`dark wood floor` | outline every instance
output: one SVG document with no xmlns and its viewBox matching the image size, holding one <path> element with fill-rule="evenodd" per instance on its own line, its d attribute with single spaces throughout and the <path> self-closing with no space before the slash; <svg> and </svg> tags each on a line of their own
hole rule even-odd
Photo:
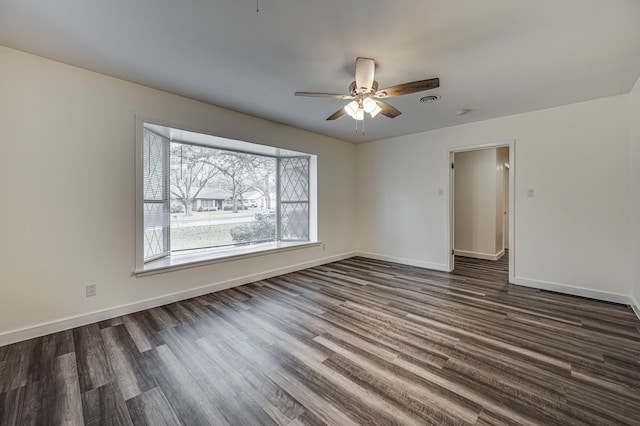
<svg viewBox="0 0 640 426">
<path fill-rule="evenodd" d="M 0 348 L 0 421 L 2 425 L 58 424 L 241 425 L 264 424 L 310 425 L 536 424 L 541 425 L 640 424 L 640 323 L 629 307 L 507 285 L 506 260 L 491 262 L 458 258 L 455 273 L 449 274 L 360 258 L 354 258 Z"/>
</svg>

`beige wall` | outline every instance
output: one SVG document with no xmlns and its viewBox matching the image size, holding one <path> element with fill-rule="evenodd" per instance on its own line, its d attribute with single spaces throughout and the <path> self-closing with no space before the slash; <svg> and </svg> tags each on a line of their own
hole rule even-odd
<svg viewBox="0 0 640 426">
<path fill-rule="evenodd" d="M 448 153 L 450 149 L 511 140 L 515 140 L 515 160 L 511 170 L 515 179 L 515 247 L 510 247 L 516 255 L 515 274 L 520 283 L 581 288 L 600 294 L 628 297 L 631 293 L 630 224 L 630 166 L 625 159 L 629 152 L 628 95 L 622 95 L 597 100 L 363 144 L 357 147 L 358 169 L 357 177 L 358 199 L 358 250 L 379 257 L 446 270 L 448 260 L 447 197 L 438 197 L 438 189 L 448 189 L 449 161 Z M 535 197 L 527 198 L 527 188 L 535 189 Z"/>
<path fill-rule="evenodd" d="M 630 117 L 631 165 L 631 204 L 632 208 L 631 212 L 632 224 L 632 249 L 631 260 L 633 267 L 633 294 L 635 298 L 639 314 L 640 314 L 640 78 L 639 78 L 630 94 Z"/>
<path fill-rule="evenodd" d="M 355 149 L 353 145 L 290 127 L 259 119 L 5 48 L 0 46 L 0 108 L 1 150 L 0 185 L 2 234 L 0 248 L 0 336 L 9 331 L 182 292 L 199 287 L 315 262 L 354 252 L 355 245 L 354 186 Z M 140 278 L 134 278 L 134 114 L 157 119 L 222 136 L 318 154 L 319 236 L 327 248 L 313 247 Z M 86 299 L 83 285 L 97 282 L 98 296 Z"/>
</svg>

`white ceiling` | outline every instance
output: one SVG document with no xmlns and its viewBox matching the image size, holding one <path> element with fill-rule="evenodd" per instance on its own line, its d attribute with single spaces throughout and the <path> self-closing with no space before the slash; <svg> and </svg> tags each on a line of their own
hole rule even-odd
<svg viewBox="0 0 640 426">
<path fill-rule="evenodd" d="M 640 73 L 640 0 L 331 0 L 260 0 L 260 10 L 257 14 L 255 0 L 0 0 L 0 41 L 2 45 L 268 119 L 356 143 L 401 135 L 629 92 Z M 355 121 L 346 115 L 335 121 L 324 120 L 346 102 L 341 100 L 294 97 L 294 91 L 346 93 L 354 71 L 354 62 L 357 55 L 376 59 L 376 79 L 382 87 L 439 76 L 441 88 L 387 100 L 403 113 L 393 120 L 382 116 L 365 121 L 366 135 L 355 134 Z M 439 94 L 443 99 L 434 103 L 418 103 L 419 98 L 427 94 Z M 467 115 L 456 115 L 458 109 L 472 110 Z"/>
</svg>

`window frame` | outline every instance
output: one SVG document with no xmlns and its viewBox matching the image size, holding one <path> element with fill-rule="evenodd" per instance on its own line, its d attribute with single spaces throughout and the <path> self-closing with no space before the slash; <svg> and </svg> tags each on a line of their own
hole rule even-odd
<svg viewBox="0 0 640 426">
<path fill-rule="evenodd" d="M 135 260 L 134 275 L 141 276 L 202 265 L 262 255 L 276 252 L 321 245 L 317 238 L 317 155 L 246 141 L 241 141 L 214 135 L 207 131 L 187 130 L 180 126 L 160 120 L 150 119 L 136 115 L 135 164 Z M 169 222 L 166 230 L 167 246 L 167 253 L 150 259 L 144 259 L 144 152 L 144 129 L 146 125 L 163 127 L 167 130 L 176 130 L 192 134 L 223 140 L 227 143 L 239 143 L 243 148 L 236 149 L 214 144 L 177 140 L 173 140 L 163 135 L 158 135 L 166 139 L 165 178 L 169 180 L 169 145 L 173 142 L 195 145 L 232 152 L 276 158 L 276 242 L 244 246 L 229 247 L 218 249 L 195 249 L 185 253 L 171 254 L 170 237 L 171 227 Z M 280 233 L 281 211 L 280 202 L 280 158 L 307 158 L 307 226 L 308 240 L 282 240 Z M 166 191 L 169 191 L 169 182 L 166 181 Z M 168 204 L 170 208 L 171 202 L 169 194 Z M 254 146 L 255 150 L 247 149 Z M 150 129 L 153 134 L 159 134 Z"/>
</svg>

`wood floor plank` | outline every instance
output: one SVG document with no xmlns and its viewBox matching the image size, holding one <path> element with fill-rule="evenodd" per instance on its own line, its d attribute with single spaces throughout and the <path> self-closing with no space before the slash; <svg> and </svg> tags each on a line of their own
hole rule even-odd
<svg viewBox="0 0 640 426">
<path fill-rule="evenodd" d="M 81 392 L 85 392 L 112 382 L 113 373 L 104 345 L 98 325 L 95 323 L 73 329 L 73 334 L 76 360 Z"/>
<path fill-rule="evenodd" d="M 146 310 L 129 315 L 123 316 L 123 323 L 127 330 L 131 338 L 134 342 L 139 352 L 143 352 L 155 348 L 160 342 L 156 342 L 156 335 L 161 329 Z"/>
<path fill-rule="evenodd" d="M 154 388 L 138 396 L 131 399 L 126 402 L 132 421 L 135 425 L 154 426 L 176 426 L 184 424 L 179 419 L 177 415 L 162 392 L 159 388 Z"/>
<path fill-rule="evenodd" d="M 82 394 L 82 401 L 84 421 L 86 426 L 103 425 L 107 424 L 112 425 L 133 425 L 127 406 L 120 390 L 115 384 L 111 383 L 90 390 Z"/>
<path fill-rule="evenodd" d="M 78 371 L 76 365 L 76 358 L 74 352 L 57 357 L 52 370 L 47 378 L 42 380 L 41 385 L 43 386 L 40 406 L 38 408 L 38 415 L 37 424 L 49 424 L 53 418 L 56 424 L 67 424 L 72 425 L 84 423 L 81 397 L 79 384 Z"/>
<path fill-rule="evenodd" d="M 329 347 L 336 353 L 330 360 L 335 363 L 348 361 L 350 365 L 349 371 L 361 371 L 358 380 L 379 392 L 381 388 L 386 390 L 389 397 L 397 403 L 401 402 L 406 407 L 410 407 L 415 414 L 424 415 L 423 420 L 433 424 L 472 423 L 477 419 L 477 415 L 481 407 L 469 400 L 444 388 L 432 383 L 428 386 L 417 376 L 410 372 L 380 358 L 371 357 L 354 345 L 339 339 L 331 339 L 324 336 L 318 336 L 316 340 Z M 346 374 L 347 370 L 341 367 L 341 371 Z M 350 375 L 351 379 L 355 379 L 356 375 Z"/>
<path fill-rule="evenodd" d="M 191 425 L 225 425 L 229 424 L 219 410 L 211 404 L 204 392 L 187 370 L 165 344 L 154 349 L 150 355 L 154 357 L 156 368 L 155 378 L 169 403 L 182 422 Z"/>
<path fill-rule="evenodd" d="M 214 362 L 224 370 L 229 385 L 233 388 L 236 395 L 246 395 L 242 400 L 249 398 L 257 404 L 264 413 L 277 424 L 287 424 L 292 422 L 305 411 L 301 404 L 285 391 L 279 387 L 262 372 L 246 362 L 229 347 L 224 345 L 220 340 L 216 339 L 216 345 L 212 345 L 212 339 L 207 340 L 201 339 L 197 342 Z"/>
<path fill-rule="evenodd" d="M 309 388 L 309 384 L 297 374 L 289 369 L 283 367 L 287 365 L 286 360 L 269 356 L 270 346 L 259 340 L 251 340 L 234 338 L 233 334 L 226 334 L 222 337 L 230 347 L 258 369 L 262 371 L 280 388 L 290 395 L 295 395 L 296 400 L 312 413 L 308 417 L 321 421 L 321 424 L 350 425 L 358 424 L 342 410 L 322 398 Z M 205 338 L 206 342 L 212 338 Z"/>
<path fill-rule="evenodd" d="M 111 366 L 114 371 L 114 382 L 118 387 L 125 401 L 140 394 L 157 386 L 149 367 L 144 361 L 133 340 L 124 325 L 118 325 L 102 329 L 101 333 L 107 355 Z"/>
<path fill-rule="evenodd" d="M 628 306 L 507 284 L 508 255 L 495 262 L 456 257 L 456 270 L 451 273 L 355 257 L 14 344 L 0 347 L 0 425 L 74 424 L 151 425 L 334 425 L 447 424 L 472 425 L 640 425 L 640 321 Z"/>
<path fill-rule="evenodd" d="M 0 393 L 5 392 L 25 386 L 27 383 L 28 376 L 36 373 L 29 373 L 30 357 L 34 352 L 34 348 L 40 347 L 42 343 L 39 339 L 32 339 L 27 341 L 21 342 L 8 346 L 6 352 L 5 361 L 0 362 Z"/>
<path fill-rule="evenodd" d="M 54 368 L 55 359 L 59 356 L 74 352 L 73 333 L 69 330 L 44 336 L 34 344 L 29 362 L 27 381 L 32 382 L 43 380 Z"/>
<path fill-rule="evenodd" d="M 212 361 L 210 364 L 210 374 L 206 376 L 197 379 L 197 383 L 207 396 L 210 402 L 217 408 L 228 423 L 232 425 L 238 424 L 247 425 L 276 424 L 271 418 L 253 399 L 243 392 L 231 385 L 231 380 L 226 371 L 222 370 L 216 362 Z"/>
<path fill-rule="evenodd" d="M 37 415 L 42 402 L 42 388 L 39 382 L 35 382 L 0 394 L 0 425 L 35 425 L 37 421 Z"/>
</svg>

